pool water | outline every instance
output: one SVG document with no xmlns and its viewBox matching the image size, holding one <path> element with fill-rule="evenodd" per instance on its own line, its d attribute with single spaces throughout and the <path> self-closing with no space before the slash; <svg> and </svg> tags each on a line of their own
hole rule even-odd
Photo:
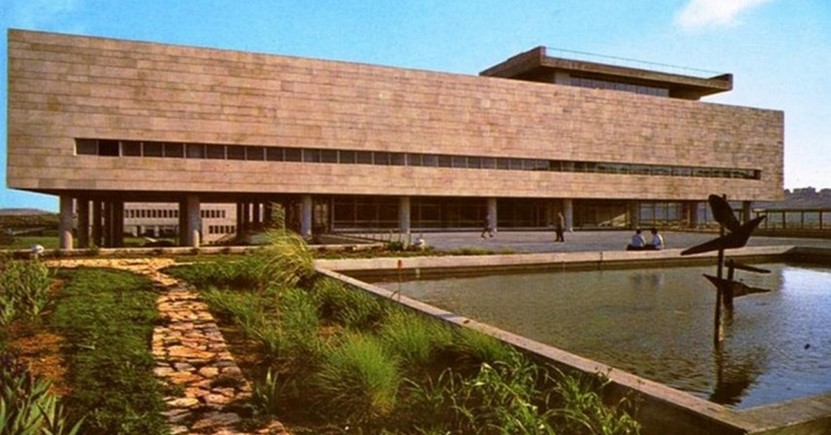
<svg viewBox="0 0 831 435">
<path fill-rule="evenodd" d="M 578 272 L 570 271 L 405 282 L 401 284 L 402 294 L 526 337 L 548 344 L 731 407 L 745 408 L 831 392 L 831 268 L 782 264 L 764 264 L 773 273 L 764 275 L 736 271 L 737 278 L 752 286 L 773 289 L 770 293 L 748 295 L 736 299 L 734 311 L 726 313 L 724 323 L 725 339 L 718 349 L 713 343 L 713 325 L 716 290 L 701 274 L 715 274 L 715 266 Z M 380 284 L 397 291 L 398 283 Z"/>
</svg>

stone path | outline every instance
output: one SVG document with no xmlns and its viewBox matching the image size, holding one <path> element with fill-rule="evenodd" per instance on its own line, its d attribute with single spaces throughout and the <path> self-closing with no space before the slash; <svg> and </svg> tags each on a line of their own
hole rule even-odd
<svg viewBox="0 0 831 435">
<path fill-rule="evenodd" d="M 175 263 L 169 259 L 67 259 L 49 261 L 49 267 L 72 268 L 82 266 L 121 269 L 144 275 L 151 279 L 159 293 L 157 300 L 158 311 L 164 322 L 154 328 L 152 343 L 152 353 L 156 361 L 155 374 L 168 384 L 174 386 L 183 395 L 166 397 L 167 410 L 163 414 L 168 420 L 172 434 L 244 434 L 234 427 L 241 419 L 241 404 L 252 396 L 252 388 L 233 358 L 216 323 L 207 306 L 190 286 L 159 271 Z M 288 434 L 282 424 L 275 421 L 262 429 L 248 433 L 263 434 Z"/>
</svg>

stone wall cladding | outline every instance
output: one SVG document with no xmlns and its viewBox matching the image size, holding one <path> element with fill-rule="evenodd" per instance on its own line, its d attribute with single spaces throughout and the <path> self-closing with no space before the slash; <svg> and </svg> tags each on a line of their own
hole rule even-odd
<svg viewBox="0 0 831 435">
<path fill-rule="evenodd" d="M 746 200 L 778 199 L 783 185 L 783 112 L 502 79 L 289 57 L 11 30 L 9 34 L 9 139 L 8 180 L 11 187 L 52 192 L 70 189 L 222 192 L 277 192 L 463 196 L 700 199 L 715 191 Z M 498 171 L 263 162 L 73 156 L 76 137 L 286 146 L 658 164 L 761 169 L 762 180 L 747 180 Z"/>
</svg>

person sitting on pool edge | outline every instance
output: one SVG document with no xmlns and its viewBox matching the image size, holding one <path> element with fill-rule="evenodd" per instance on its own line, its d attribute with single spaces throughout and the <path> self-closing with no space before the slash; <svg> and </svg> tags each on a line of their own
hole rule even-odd
<svg viewBox="0 0 831 435">
<path fill-rule="evenodd" d="M 630 244 L 625 249 L 629 251 L 644 250 L 646 245 L 646 240 L 642 234 L 642 230 L 639 228 L 635 230 L 635 234 L 632 236 Z"/>
<path fill-rule="evenodd" d="M 657 228 L 652 227 L 650 231 L 651 231 L 652 235 L 652 239 L 646 249 L 655 250 L 662 250 L 665 246 L 664 240 L 662 236 L 658 232 Z"/>
</svg>

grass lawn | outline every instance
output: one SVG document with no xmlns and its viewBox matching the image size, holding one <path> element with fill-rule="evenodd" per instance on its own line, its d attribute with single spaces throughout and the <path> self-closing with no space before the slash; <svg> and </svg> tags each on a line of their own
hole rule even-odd
<svg viewBox="0 0 831 435">
<path fill-rule="evenodd" d="M 36 376 L 51 380 L 70 421 L 84 418 L 81 433 L 110 434 L 162 434 L 168 432 L 164 418 L 163 387 L 153 373 L 155 362 L 150 352 L 153 327 L 159 320 L 156 308 L 156 294 L 149 279 L 125 272 L 106 269 L 82 269 L 57 271 L 47 308 L 38 318 L 21 317 L 0 328 L 0 355 L 4 350 L 20 356 Z"/>
</svg>

